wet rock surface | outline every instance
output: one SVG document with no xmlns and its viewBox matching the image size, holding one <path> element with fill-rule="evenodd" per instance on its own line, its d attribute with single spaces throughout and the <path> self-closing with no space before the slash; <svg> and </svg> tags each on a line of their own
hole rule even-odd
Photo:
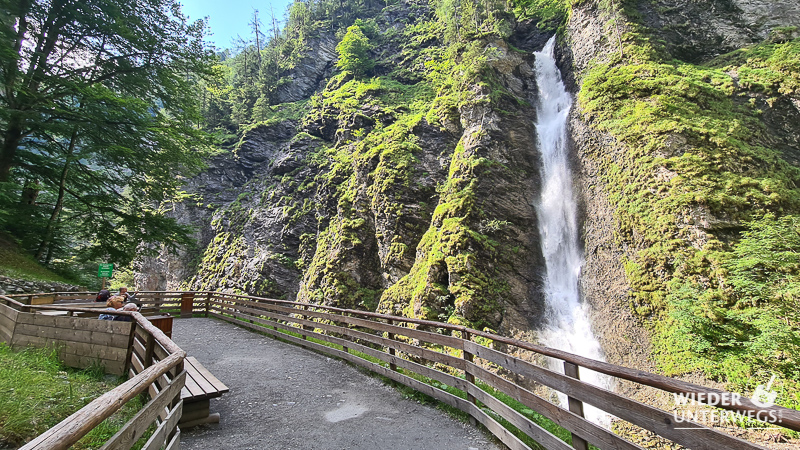
<svg viewBox="0 0 800 450">
<path fill-rule="evenodd" d="M 494 450 L 499 449 L 482 432 L 433 408 L 402 397 L 400 393 L 346 363 L 215 320 L 196 318 L 175 321 L 172 338 L 188 355 L 196 358 L 229 388 L 231 392 L 211 401 L 211 411 L 221 413 L 220 424 L 208 424 L 183 431 L 181 437 L 182 448 L 189 449 L 434 449 Z"/>
</svg>

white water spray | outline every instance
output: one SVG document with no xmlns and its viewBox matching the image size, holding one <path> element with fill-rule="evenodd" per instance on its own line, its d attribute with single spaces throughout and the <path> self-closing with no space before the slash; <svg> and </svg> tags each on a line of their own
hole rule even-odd
<svg viewBox="0 0 800 450">
<path fill-rule="evenodd" d="M 538 122 L 536 126 L 543 165 L 541 170 L 543 185 L 541 197 L 537 205 L 540 235 L 546 266 L 546 274 L 544 286 L 546 307 L 545 318 L 546 325 L 540 334 L 540 341 L 544 345 L 596 360 L 603 360 L 602 350 L 591 329 L 588 312 L 588 304 L 581 303 L 578 284 L 582 262 L 582 255 L 578 246 L 577 209 L 572 189 L 572 176 L 568 161 L 566 136 L 568 116 L 572 105 L 572 100 L 563 83 L 553 55 L 555 36 L 547 42 L 542 52 L 535 52 L 537 81 L 539 97 L 537 108 Z M 582 380 L 602 388 L 610 389 L 610 377 L 581 367 L 580 376 Z M 607 414 L 586 404 L 583 410 L 587 419 L 599 424 L 608 426 L 609 418 Z M 551 360 L 551 369 L 563 372 L 563 363 Z M 566 407 L 566 395 L 559 394 L 561 404 Z"/>
</svg>

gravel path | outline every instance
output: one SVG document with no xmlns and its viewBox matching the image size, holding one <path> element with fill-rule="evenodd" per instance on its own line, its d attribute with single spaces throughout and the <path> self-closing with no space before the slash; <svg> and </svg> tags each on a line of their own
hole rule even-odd
<svg viewBox="0 0 800 450">
<path fill-rule="evenodd" d="M 395 390 L 343 362 L 213 319 L 194 318 L 174 321 L 172 339 L 191 356 L 195 357 L 230 389 L 229 393 L 211 401 L 211 411 L 221 413 L 220 424 L 209 424 L 184 431 L 181 437 L 182 449 L 371 449 L 498 450 L 497 446 L 476 428 L 458 421 L 435 409 L 404 398 Z"/>
</svg>

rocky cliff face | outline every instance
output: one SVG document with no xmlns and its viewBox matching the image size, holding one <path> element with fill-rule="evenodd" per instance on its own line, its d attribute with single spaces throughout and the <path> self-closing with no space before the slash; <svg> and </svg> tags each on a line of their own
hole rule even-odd
<svg viewBox="0 0 800 450">
<path fill-rule="evenodd" d="M 489 87 L 472 85 L 474 103 L 423 117 L 403 102 L 429 102 L 435 97 L 426 83 L 372 87 L 362 81 L 344 77 L 330 78 L 335 42 L 325 35 L 290 76 L 296 83 L 285 85 L 280 92 L 284 101 L 301 102 L 318 90 L 305 117 L 258 125 L 244 134 L 236 150 L 214 158 L 208 171 L 190 182 L 188 188 L 197 198 L 175 205 L 174 214 L 187 223 L 198 225 L 198 249 L 138 261 L 137 284 L 146 289 L 185 288 L 228 290 L 354 308 L 363 308 L 509 330 L 530 330 L 541 311 L 541 260 L 533 202 L 538 190 L 534 109 L 530 106 L 535 89 L 531 53 L 513 50 L 502 40 L 486 42 L 487 68 L 495 73 L 505 97 L 493 102 Z M 398 34 L 374 51 L 396 60 L 402 52 L 404 23 L 397 17 L 408 12 L 408 4 L 387 10 L 380 24 Z M 358 97 L 356 106 L 337 101 L 340 96 Z M 430 12 L 423 9 L 420 21 L 430 19 Z M 404 96 L 399 103 L 384 96 Z M 358 86 L 366 93 L 351 91 Z"/>
<path fill-rule="evenodd" d="M 781 356 L 783 344 L 739 352 L 734 356 L 719 343 L 719 336 L 730 336 L 740 349 L 752 348 L 754 340 L 770 340 L 768 329 L 756 331 L 749 319 L 741 320 L 735 311 L 756 303 L 767 312 L 769 301 L 741 295 L 735 282 L 727 278 L 739 255 L 737 246 L 742 233 L 767 214 L 797 214 L 796 192 L 798 185 L 798 103 L 797 28 L 800 18 L 796 1 L 739 1 L 659 2 L 624 2 L 620 9 L 605 9 L 589 2 L 573 9 L 568 26 L 569 45 L 562 57 L 580 104 L 570 120 L 584 208 L 585 263 L 581 289 L 594 308 L 593 323 L 610 362 L 689 377 L 694 382 L 709 383 L 707 378 L 729 383 L 727 389 L 750 390 L 766 368 L 781 372 L 781 359 L 793 360 L 796 356 Z M 634 394 L 653 402 L 653 394 L 644 391 Z M 774 354 L 776 359 L 767 363 L 758 354 Z M 756 271 L 745 275 L 758 284 Z M 796 382 L 786 371 L 787 387 Z M 737 132 L 736 124 L 745 124 L 746 132 Z"/>
<path fill-rule="evenodd" d="M 375 20 L 383 37 L 370 54 L 378 61 L 372 80 L 334 73 L 336 37 L 321 33 L 305 58 L 288 75 L 293 82 L 280 86 L 278 110 L 292 111 L 243 131 L 239 145 L 212 159 L 209 170 L 188 183 L 187 190 L 197 197 L 174 206 L 174 215 L 198 227 L 198 248 L 138 261 L 138 289 L 216 289 L 449 321 L 529 337 L 542 317 L 542 259 L 533 204 L 539 189 L 534 110 L 535 80 L 531 51 L 540 49 L 551 33 L 539 29 L 536 21 L 514 22 L 505 39 L 483 36 L 454 57 L 453 74 L 464 74 L 472 60 L 481 61 L 479 75 L 460 85 L 440 85 L 428 75 L 431 67 L 444 64 L 442 34 L 420 26 L 434 17 L 428 6 L 406 2 L 387 7 Z M 579 2 L 570 13 L 558 59 L 568 84 L 579 100 L 569 122 L 583 217 L 585 261 L 581 290 L 595 310 L 594 324 L 610 361 L 651 370 L 666 365 L 649 359 L 655 345 L 667 345 L 652 321 L 669 308 L 667 283 L 692 279 L 704 288 L 714 286 L 714 274 L 681 261 L 709 258 L 707 252 L 733 243 L 750 216 L 716 202 L 719 185 L 694 186 L 712 166 L 733 177 L 766 177 L 749 169 L 766 164 L 767 156 L 739 155 L 720 135 L 734 136 L 748 146 L 778 150 L 789 166 L 800 162 L 800 101 L 797 91 L 766 83 L 755 75 L 741 49 L 755 44 L 794 42 L 800 9 L 795 1 L 736 0 L 694 1 L 623 1 L 609 9 L 595 2 Z M 723 132 L 707 131 L 722 122 L 767 130 L 747 136 L 733 127 Z M 764 208 L 793 208 L 791 201 L 781 198 Z M 682 108 L 692 111 L 692 118 L 667 116 Z M 707 115 L 710 122 L 692 129 L 693 118 Z M 685 102 L 670 110 L 667 98 Z"/>
</svg>

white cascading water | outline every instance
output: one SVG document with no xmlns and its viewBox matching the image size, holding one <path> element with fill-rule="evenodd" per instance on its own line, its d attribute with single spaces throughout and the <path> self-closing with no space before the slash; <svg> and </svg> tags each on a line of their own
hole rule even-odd
<svg viewBox="0 0 800 450">
<path fill-rule="evenodd" d="M 592 332 L 586 303 L 580 301 L 578 281 L 582 263 L 582 255 L 578 245 L 577 207 L 572 188 L 572 179 L 567 150 L 567 123 L 572 101 L 570 94 L 566 91 L 553 55 L 555 35 L 547 43 L 541 52 L 535 52 L 536 62 L 536 74 L 539 97 L 537 108 L 538 122 L 536 126 L 543 165 L 541 170 L 543 185 L 541 198 L 537 204 L 540 236 L 546 265 L 546 276 L 544 285 L 546 308 L 545 327 L 540 334 L 540 340 L 543 345 L 597 360 L 603 360 L 603 354 L 598 341 Z M 581 367 L 579 378 L 596 386 L 609 389 L 611 383 L 607 376 Z M 610 419 L 607 414 L 589 405 L 584 405 L 585 417 L 595 423 L 608 426 Z M 563 373 L 563 362 L 551 360 L 551 369 Z M 559 394 L 562 406 L 566 407 L 566 395 Z"/>
</svg>

